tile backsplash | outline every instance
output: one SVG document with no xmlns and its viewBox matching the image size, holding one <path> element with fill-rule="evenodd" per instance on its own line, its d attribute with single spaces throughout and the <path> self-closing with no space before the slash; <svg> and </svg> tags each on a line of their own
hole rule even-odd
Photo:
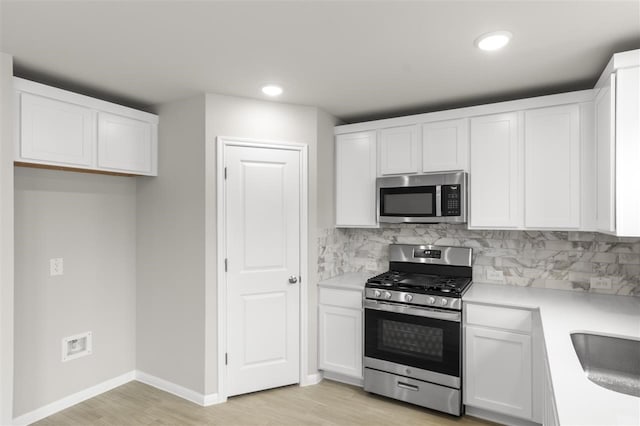
<svg viewBox="0 0 640 426">
<path fill-rule="evenodd" d="M 388 270 L 388 244 L 395 243 L 418 244 L 432 244 L 473 247 L 473 281 L 510 285 L 640 296 L 640 238 L 619 238 L 597 233 L 583 232 L 537 231 L 491 231 L 469 230 L 463 225 L 417 225 L 403 224 L 399 225 L 384 225 L 379 229 L 333 228 L 322 230 L 319 234 L 318 245 L 318 274 L 320 281 L 347 272 L 364 271 L 372 275 Z M 612 289 L 591 289 L 590 281 L 592 277 L 606 277 L 611 279 Z M 503 282 L 488 280 L 488 274 L 492 271 L 503 271 L 504 278 Z"/>
</svg>

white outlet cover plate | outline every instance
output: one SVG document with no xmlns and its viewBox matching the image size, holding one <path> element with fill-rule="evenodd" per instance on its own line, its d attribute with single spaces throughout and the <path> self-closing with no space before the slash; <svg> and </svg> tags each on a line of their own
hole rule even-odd
<svg viewBox="0 0 640 426">
<path fill-rule="evenodd" d="M 487 280 L 491 281 L 500 282 L 504 282 L 504 276 L 503 271 L 497 270 L 487 270 Z"/>
<path fill-rule="evenodd" d="M 612 283 L 611 278 L 603 277 L 591 277 L 590 280 L 590 288 L 595 289 L 611 289 L 612 287 Z"/>
</svg>

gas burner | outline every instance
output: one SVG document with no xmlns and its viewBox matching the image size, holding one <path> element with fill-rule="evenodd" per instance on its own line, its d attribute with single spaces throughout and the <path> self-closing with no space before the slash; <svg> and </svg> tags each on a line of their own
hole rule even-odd
<svg viewBox="0 0 640 426">
<path fill-rule="evenodd" d="M 471 281 L 469 277 L 459 277 L 439 276 L 431 274 L 395 271 L 391 270 L 370 279 L 367 284 L 368 287 L 375 287 L 406 292 L 439 295 L 448 295 L 454 297 L 459 297 Z"/>
</svg>

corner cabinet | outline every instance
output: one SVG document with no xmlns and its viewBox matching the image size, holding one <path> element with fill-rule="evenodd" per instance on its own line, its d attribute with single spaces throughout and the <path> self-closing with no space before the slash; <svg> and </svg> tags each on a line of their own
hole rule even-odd
<svg viewBox="0 0 640 426">
<path fill-rule="evenodd" d="M 507 307 L 465 303 L 465 313 L 464 336 L 464 402 L 470 415 L 477 414 L 487 419 L 487 412 L 522 419 L 539 422 L 542 415 L 542 396 L 540 378 L 538 372 L 542 358 L 538 353 L 539 346 L 536 328 L 534 326 L 532 311 Z M 495 417 L 494 420 L 512 424 L 507 417 Z"/>
<path fill-rule="evenodd" d="M 15 161 L 20 165 L 32 165 L 136 175 L 157 176 L 157 131 L 158 119 L 155 115 L 26 80 L 14 78 L 14 86 L 17 92 L 16 118 L 17 122 Z"/>
<path fill-rule="evenodd" d="M 336 143 L 336 168 L 336 227 L 377 227 L 375 186 L 377 166 L 376 158 L 377 148 L 375 131 L 370 131 L 336 135 Z"/>
<path fill-rule="evenodd" d="M 324 377 L 356 385 L 362 385 L 363 375 L 363 325 L 362 290 L 330 288 L 319 287 L 319 368 L 324 371 Z"/>
<path fill-rule="evenodd" d="M 596 192 L 596 226 L 598 231 L 619 236 L 640 237 L 640 193 L 637 186 L 640 181 L 640 91 L 640 50 L 615 54 L 596 85 L 595 113 L 596 129 L 596 171 L 597 175 Z"/>
</svg>

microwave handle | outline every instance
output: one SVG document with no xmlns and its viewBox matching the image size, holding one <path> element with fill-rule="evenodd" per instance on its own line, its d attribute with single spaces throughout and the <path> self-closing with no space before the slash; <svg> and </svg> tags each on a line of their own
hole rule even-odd
<svg viewBox="0 0 640 426">
<path fill-rule="evenodd" d="M 441 217 L 442 215 L 442 186 L 437 184 L 436 189 L 436 199 L 435 201 L 436 217 Z"/>
</svg>

